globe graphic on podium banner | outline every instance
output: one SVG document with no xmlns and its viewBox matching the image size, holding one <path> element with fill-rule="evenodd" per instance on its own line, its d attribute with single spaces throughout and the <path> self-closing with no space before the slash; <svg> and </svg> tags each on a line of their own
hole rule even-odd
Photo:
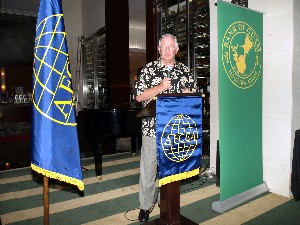
<svg viewBox="0 0 300 225">
<path fill-rule="evenodd" d="M 197 125 L 188 115 L 178 114 L 171 119 L 165 126 L 161 138 L 161 143 L 163 152 L 166 157 L 172 161 L 177 162 L 181 162 L 186 160 L 193 155 L 193 153 L 196 148 L 198 144 L 198 139 L 199 135 Z"/>
</svg>

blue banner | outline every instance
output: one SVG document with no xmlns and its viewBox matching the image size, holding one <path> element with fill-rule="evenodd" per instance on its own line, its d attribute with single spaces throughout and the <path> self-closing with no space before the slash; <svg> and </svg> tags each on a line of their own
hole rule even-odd
<svg viewBox="0 0 300 225">
<path fill-rule="evenodd" d="M 171 95 L 173 96 L 158 96 L 156 103 L 156 130 L 157 134 L 156 139 L 157 144 L 158 162 L 159 186 L 172 182 L 182 180 L 197 175 L 200 171 L 202 151 L 202 100 L 200 95 L 195 95 L 177 96 Z"/>
<path fill-rule="evenodd" d="M 31 166 L 33 170 L 45 176 L 63 181 L 77 186 L 81 190 L 85 189 L 82 178 L 79 147 L 74 108 L 72 84 L 72 79 L 69 67 L 69 60 L 62 8 L 61 0 L 41 0 L 37 22 L 34 55 L 33 82 L 33 102 L 32 137 Z"/>
</svg>

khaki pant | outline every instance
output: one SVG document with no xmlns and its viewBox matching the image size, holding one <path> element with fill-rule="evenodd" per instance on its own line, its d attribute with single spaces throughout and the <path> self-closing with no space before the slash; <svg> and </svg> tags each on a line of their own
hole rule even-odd
<svg viewBox="0 0 300 225">
<path fill-rule="evenodd" d="M 156 137 L 154 137 L 142 136 L 142 143 L 141 154 L 140 167 L 139 190 L 139 195 L 140 209 L 149 210 L 155 203 L 155 188 L 157 172 L 157 154 L 156 141 Z"/>
</svg>

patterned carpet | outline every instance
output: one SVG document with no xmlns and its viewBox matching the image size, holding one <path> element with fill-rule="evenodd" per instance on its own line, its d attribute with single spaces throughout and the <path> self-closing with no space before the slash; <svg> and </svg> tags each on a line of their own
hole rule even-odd
<svg viewBox="0 0 300 225">
<path fill-rule="evenodd" d="M 84 224 L 95 225 L 103 224 L 107 225 L 122 224 L 138 224 L 138 201 L 139 155 L 134 156 L 130 153 L 121 153 L 112 155 L 104 156 L 102 181 L 100 181 L 95 177 L 94 166 L 92 158 L 82 160 L 85 189 L 83 196 L 72 186 L 51 179 L 49 185 L 50 219 L 50 225 L 71 225 Z M 215 184 L 214 177 L 209 177 L 203 172 L 198 179 L 185 180 L 181 185 L 181 214 L 198 224 L 215 225 L 221 224 L 225 225 L 244 224 L 250 225 L 265 224 L 300 224 L 300 203 L 290 199 L 271 193 L 264 194 L 242 205 L 222 214 L 217 213 L 211 209 L 212 202 L 219 200 L 219 189 Z M 30 168 L 26 168 L 9 170 L 0 172 L 0 215 L 2 224 L 43 225 L 43 190 L 42 177 L 32 172 Z M 156 204 L 149 220 L 153 220 L 159 217 L 159 209 Z M 203 160 L 203 167 L 207 163 L 209 159 Z"/>
</svg>

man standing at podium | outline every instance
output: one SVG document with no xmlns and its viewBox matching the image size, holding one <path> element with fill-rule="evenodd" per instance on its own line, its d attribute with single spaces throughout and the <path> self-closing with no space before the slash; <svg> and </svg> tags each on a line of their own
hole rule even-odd
<svg viewBox="0 0 300 225">
<path fill-rule="evenodd" d="M 196 82 L 188 67 L 181 63 L 175 61 L 175 56 L 178 52 L 179 49 L 176 37 L 170 34 L 165 34 L 160 38 L 158 48 L 160 56 L 158 60 L 148 63 L 142 70 L 134 88 L 134 94 L 137 102 L 142 102 L 144 108 L 153 98 L 155 98 L 158 94 L 165 93 L 192 93 L 196 92 L 197 88 Z M 144 117 L 142 120 L 142 142 L 140 168 L 139 189 L 139 198 L 140 206 L 139 221 L 143 223 L 149 221 L 149 215 L 153 206 L 155 205 L 155 184 L 157 172 L 157 159 L 156 136 L 156 123 L 155 116 L 150 117 Z"/>
</svg>

